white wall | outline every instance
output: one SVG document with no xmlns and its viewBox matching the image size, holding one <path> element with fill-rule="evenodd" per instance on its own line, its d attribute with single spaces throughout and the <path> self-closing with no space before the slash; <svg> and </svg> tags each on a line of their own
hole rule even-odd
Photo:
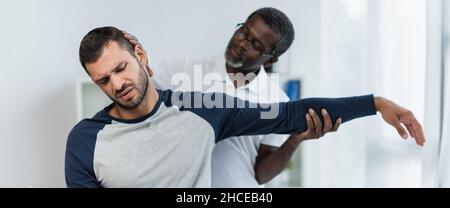
<svg viewBox="0 0 450 208">
<path fill-rule="evenodd" d="M 243 22 L 252 11 L 263 6 L 272 6 L 283 10 L 293 21 L 297 30 L 296 44 L 302 45 L 298 58 L 300 68 L 311 68 L 315 65 L 314 50 L 317 39 L 317 0 L 265 1 L 252 0 L 248 1 L 233 0 L 223 1 L 209 1 L 205 0 L 187 1 L 164 1 L 66 0 L 0 0 L 1 49 L 0 53 L 1 65 L 0 87 L 3 96 L 0 102 L 3 117 L 0 127 L 0 187 L 64 187 L 64 156 L 66 137 L 76 120 L 75 105 L 75 79 L 86 75 L 78 61 L 78 51 L 79 43 L 84 35 L 95 27 L 111 25 L 127 30 L 137 36 L 147 49 L 151 60 L 156 61 L 167 58 L 189 55 L 221 55 L 236 23 Z"/>
</svg>

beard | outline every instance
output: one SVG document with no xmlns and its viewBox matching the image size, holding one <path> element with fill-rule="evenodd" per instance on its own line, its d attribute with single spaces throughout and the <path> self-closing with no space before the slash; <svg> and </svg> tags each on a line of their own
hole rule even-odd
<svg viewBox="0 0 450 208">
<path fill-rule="evenodd" d="M 134 89 L 136 92 L 135 98 L 132 98 L 131 100 L 124 102 L 118 99 L 112 98 L 110 95 L 110 98 L 114 103 L 122 108 L 129 110 L 131 110 L 137 108 L 143 101 L 147 93 L 149 82 L 147 75 L 144 71 L 145 70 L 141 65 L 141 70 L 139 70 L 139 77 L 137 85 Z M 121 91 L 125 90 L 126 89 L 130 86 L 130 84 L 128 85 L 123 85 Z M 120 93 L 115 93 L 118 94 Z"/>
<path fill-rule="evenodd" d="M 239 68 L 243 66 L 243 62 L 242 61 L 236 62 L 233 61 L 227 57 L 226 56 L 226 60 L 227 64 L 234 68 Z"/>
<path fill-rule="evenodd" d="M 232 49 L 233 50 L 238 51 L 234 45 L 230 42 L 227 47 L 226 51 L 225 52 L 225 59 L 227 64 L 236 69 L 243 67 L 245 62 L 246 62 L 245 56 L 242 54 L 234 54 L 235 57 L 233 57 L 233 54 L 230 54 Z M 236 52 L 238 53 L 240 52 Z"/>
<path fill-rule="evenodd" d="M 244 61 L 242 59 L 238 60 L 234 60 L 233 58 L 229 56 L 227 52 L 225 54 L 225 59 L 227 64 L 234 68 L 239 68 L 243 66 Z"/>
</svg>

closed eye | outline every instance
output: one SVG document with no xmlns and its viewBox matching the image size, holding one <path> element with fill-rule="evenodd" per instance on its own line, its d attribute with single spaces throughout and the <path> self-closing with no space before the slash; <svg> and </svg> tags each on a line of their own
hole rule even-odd
<svg viewBox="0 0 450 208">
<path fill-rule="evenodd" d="M 103 85 L 106 84 L 109 80 L 110 79 L 106 77 L 104 78 L 103 78 L 97 81 L 98 86 L 99 85 Z"/>
<path fill-rule="evenodd" d="M 129 63 L 126 63 L 124 64 L 120 67 L 115 70 L 116 74 L 117 73 L 121 72 L 125 70 L 128 64 Z"/>
</svg>

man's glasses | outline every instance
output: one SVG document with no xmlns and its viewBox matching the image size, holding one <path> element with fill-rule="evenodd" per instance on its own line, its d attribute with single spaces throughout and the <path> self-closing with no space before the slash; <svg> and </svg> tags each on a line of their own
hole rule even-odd
<svg viewBox="0 0 450 208">
<path fill-rule="evenodd" d="M 252 50 L 259 52 L 260 55 L 266 57 L 272 57 L 275 55 L 268 54 L 264 52 L 265 50 L 264 46 L 261 42 L 250 37 L 250 35 L 249 31 L 245 25 L 244 23 L 241 23 L 236 25 L 236 33 L 238 38 L 242 40 L 246 41 L 246 45 L 247 49 Z"/>
</svg>

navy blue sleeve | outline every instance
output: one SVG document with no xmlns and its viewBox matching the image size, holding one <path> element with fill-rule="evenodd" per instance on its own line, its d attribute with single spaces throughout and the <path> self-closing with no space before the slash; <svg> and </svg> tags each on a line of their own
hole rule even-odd
<svg viewBox="0 0 450 208">
<path fill-rule="evenodd" d="M 185 110 L 191 111 L 206 120 L 213 126 L 216 137 L 216 142 L 232 136 L 268 134 L 270 133 L 285 134 L 298 133 L 306 130 L 307 126 L 305 116 L 309 108 L 313 108 L 317 113 L 322 109 L 326 109 L 333 121 L 341 117 L 343 123 L 353 119 L 377 114 L 376 112 L 373 95 L 360 96 L 340 98 L 310 98 L 289 102 L 266 104 L 256 104 L 245 101 L 219 93 L 208 93 L 204 94 L 197 92 L 184 93 L 174 93 L 173 99 L 181 101 Z M 322 121 L 323 117 L 318 113 Z M 234 106 L 230 105 L 233 102 Z"/>
<path fill-rule="evenodd" d="M 65 175 L 66 183 L 68 188 L 102 188 L 96 177 L 94 172 L 93 163 L 94 152 L 95 148 L 96 136 L 101 127 L 99 125 L 95 125 L 94 122 L 83 121 L 73 128 L 68 137 L 65 156 Z"/>
</svg>

